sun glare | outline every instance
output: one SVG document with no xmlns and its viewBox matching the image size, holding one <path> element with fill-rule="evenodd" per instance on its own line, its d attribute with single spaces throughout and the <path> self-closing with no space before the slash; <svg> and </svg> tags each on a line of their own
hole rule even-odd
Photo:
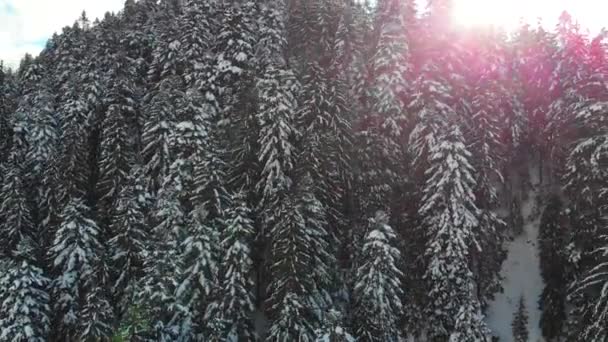
<svg viewBox="0 0 608 342">
<path fill-rule="evenodd" d="M 562 11 L 566 10 L 585 28 L 593 32 L 597 31 L 608 24 L 608 20 L 605 15 L 608 11 L 608 1 L 601 0 L 455 0 L 453 16 L 456 24 L 460 26 L 470 27 L 499 26 L 507 30 L 514 30 L 522 20 L 531 23 L 536 23 L 540 18 L 545 26 L 553 26 Z"/>
</svg>

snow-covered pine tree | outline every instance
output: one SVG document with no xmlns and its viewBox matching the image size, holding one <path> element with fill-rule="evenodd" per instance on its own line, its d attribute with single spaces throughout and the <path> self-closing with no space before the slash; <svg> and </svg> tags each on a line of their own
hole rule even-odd
<svg viewBox="0 0 608 342">
<path fill-rule="evenodd" d="M 572 228 L 567 256 L 575 270 L 571 286 L 574 290 L 570 297 L 573 309 L 568 316 L 571 326 L 571 336 L 587 340 L 606 338 L 606 331 L 596 326 L 602 319 L 599 315 L 601 308 L 601 296 L 592 289 L 601 289 L 603 280 L 599 279 L 589 282 L 591 275 L 603 274 L 602 267 L 605 258 L 601 251 L 605 246 L 605 241 L 599 237 L 605 235 L 604 230 L 605 225 L 604 210 L 606 203 L 605 190 L 608 185 L 608 175 L 603 168 L 599 166 L 604 158 L 608 139 L 604 118 L 599 113 L 606 111 L 608 91 L 605 84 L 608 74 L 605 68 L 593 68 L 596 62 L 607 57 L 606 48 L 596 41 L 591 47 L 585 63 L 588 77 L 582 80 L 579 91 L 586 98 L 572 107 L 575 112 L 574 125 L 578 138 L 569 148 L 565 163 L 564 190 L 570 203 Z"/>
<path fill-rule="evenodd" d="M 446 128 L 450 130 L 440 135 L 430 152 L 429 166 L 420 212 L 424 219 L 423 224 L 428 229 L 427 236 L 426 256 L 428 261 L 425 278 L 429 285 L 429 301 L 427 311 L 430 338 L 449 338 L 471 336 L 489 339 L 481 313 L 481 307 L 476 288 L 475 276 L 470 268 L 471 250 L 480 248 L 475 230 L 479 224 L 477 208 L 473 191 L 475 185 L 474 170 L 470 162 L 471 155 L 465 146 L 459 126 Z"/>
<path fill-rule="evenodd" d="M 179 192 L 183 187 L 179 177 L 179 164 L 175 162 L 169 171 L 171 175 L 166 177 L 160 191 L 157 196 L 152 219 L 153 228 L 151 232 L 150 248 L 144 261 L 144 277 L 141 281 L 141 288 L 137 295 L 137 303 L 147 313 L 149 326 L 144 329 L 146 334 L 155 340 L 162 341 L 174 341 L 177 334 L 190 334 L 190 329 L 180 330 L 179 323 L 183 317 L 181 307 L 176 299 L 176 290 L 179 283 L 179 276 L 183 269 L 180 256 L 181 250 L 181 243 L 187 228 L 187 214 L 181 204 L 180 198 L 184 195 Z"/>
<path fill-rule="evenodd" d="M 178 307 L 183 310 L 178 321 L 180 337 L 185 338 L 189 335 L 196 339 L 206 340 L 213 337 L 217 316 L 210 316 L 214 319 L 208 319 L 209 306 L 213 301 L 213 296 L 218 285 L 219 249 L 219 231 L 218 226 L 221 221 L 208 219 L 208 212 L 200 205 L 191 212 L 186 223 L 187 230 L 185 239 L 180 247 L 181 253 L 179 257 L 184 270 L 179 273 L 178 284 L 176 290 L 176 301 Z"/>
<path fill-rule="evenodd" d="M 544 338 L 552 340 L 562 335 L 562 328 L 566 318 L 565 304 L 567 289 L 566 269 L 568 261 L 564 257 L 564 255 L 568 233 L 563 225 L 565 221 L 561 212 L 562 208 L 562 203 L 560 198 L 556 196 L 552 196 L 549 200 L 541 218 L 539 230 L 539 249 L 541 272 L 545 286 L 539 302 L 540 308 L 542 312 L 540 323 Z"/>
<path fill-rule="evenodd" d="M 330 309 L 329 312 L 325 313 L 323 323 L 321 328 L 317 330 L 315 342 L 352 342 L 357 341 L 345 328 L 341 312 L 334 309 Z"/>
<path fill-rule="evenodd" d="M 211 309 L 214 316 L 219 317 L 222 324 L 220 339 L 230 341 L 253 341 L 257 338 L 253 322 L 254 303 L 253 305 L 254 293 L 252 247 L 254 235 L 254 229 L 251 217 L 251 211 L 247 206 L 245 193 L 237 193 L 231 200 L 232 204 L 228 211 L 224 230 L 221 233 L 222 261 L 219 266 L 220 278 L 218 301 Z"/>
<path fill-rule="evenodd" d="M 531 132 L 544 132 L 547 122 L 547 113 L 554 98 L 550 90 L 551 76 L 555 68 L 555 61 L 552 57 L 555 52 L 555 43 L 554 36 L 549 32 L 544 30 L 542 26 L 532 27 L 526 24 L 519 29 L 514 39 L 515 59 L 515 66 L 522 96 L 521 100 L 528 125 L 525 141 L 529 143 L 536 148 L 541 147 L 544 143 L 544 135 Z"/>
<path fill-rule="evenodd" d="M 50 300 L 48 290 L 49 279 L 44 274 L 41 268 L 37 267 L 31 258 L 35 255 L 33 241 L 27 237 L 23 237 L 16 248 L 13 259 L 8 262 L 8 268 L 0 277 L 0 341 L 10 341 L 23 342 L 27 341 L 38 342 L 47 341 L 49 336 L 51 311 L 49 304 Z"/>
<path fill-rule="evenodd" d="M 378 35 L 375 42 L 374 53 L 371 59 L 370 109 L 378 118 L 374 120 L 380 131 L 386 133 L 395 141 L 391 143 L 398 143 L 403 130 L 404 123 L 409 119 L 405 107 L 408 100 L 407 96 L 410 91 L 410 74 L 412 70 L 409 47 L 412 23 L 407 21 L 415 13 L 408 13 L 412 8 L 410 1 L 384 0 L 378 2 L 374 28 Z"/>
<path fill-rule="evenodd" d="M 332 226 L 331 234 L 336 238 L 340 234 L 339 230 L 343 225 L 342 205 L 341 198 L 343 196 L 345 176 L 350 170 L 348 151 L 351 146 L 351 129 L 347 118 L 349 114 L 345 96 L 345 86 L 338 81 L 338 75 L 331 75 L 336 72 L 329 67 L 323 67 L 316 62 L 311 62 L 306 69 L 297 117 L 298 130 L 301 134 L 297 144 L 296 178 L 309 174 L 317 181 L 314 187 L 315 195 L 322 203 L 327 213 L 328 220 Z"/>
<path fill-rule="evenodd" d="M 39 85 L 43 82 L 45 71 L 41 63 L 37 60 L 33 60 L 31 56 L 28 58 L 24 58 L 24 65 L 19 74 L 20 98 L 16 109 L 10 122 L 13 129 L 12 151 L 16 153 L 19 158 L 20 163 L 24 162 L 28 149 L 28 143 L 31 138 L 30 132 L 32 117 L 31 113 L 35 110 L 36 96 L 38 95 Z"/>
<path fill-rule="evenodd" d="M 288 2 L 289 18 L 286 23 L 287 30 L 288 48 L 286 52 L 289 54 L 289 58 L 300 65 L 306 65 L 307 62 L 314 60 L 319 60 L 323 63 L 327 63 L 328 59 L 331 58 L 331 51 L 333 43 L 332 35 L 336 32 L 337 19 L 336 6 L 339 2 L 324 0 L 314 0 L 306 2 Z"/>
<path fill-rule="evenodd" d="M 258 5 L 252 2 L 245 2 L 232 6 L 224 6 L 219 30 L 217 34 L 217 38 L 213 47 L 216 57 L 215 63 L 218 76 L 217 82 L 221 90 L 218 95 L 222 96 L 222 109 L 231 111 L 238 98 L 234 98 L 244 91 L 243 86 L 247 86 L 249 81 L 251 72 L 256 62 L 254 59 L 256 39 L 257 37 L 256 13 L 258 13 Z"/>
<path fill-rule="evenodd" d="M 100 233 L 97 224 L 89 218 L 90 210 L 81 199 L 73 198 L 65 207 L 61 216 L 62 221 L 54 239 L 53 247 L 49 250 L 49 255 L 53 260 L 54 271 L 56 275 L 51 284 L 52 293 L 55 299 L 54 306 L 56 330 L 65 338 L 79 340 L 81 332 L 82 314 L 83 305 L 92 288 L 105 285 L 97 282 L 96 276 L 102 257 L 102 246 L 99 240 Z"/>
<path fill-rule="evenodd" d="M 222 221 L 225 217 L 226 210 L 230 207 L 230 195 L 226 189 L 228 165 L 225 161 L 226 153 L 222 145 L 223 137 L 219 128 L 219 121 L 218 104 L 214 101 L 208 99 L 213 92 L 209 89 L 206 93 L 205 101 L 196 91 L 190 90 L 187 95 L 189 99 L 187 110 L 192 117 L 192 123 L 193 131 L 189 138 L 192 146 L 189 161 L 193 166 L 190 194 L 190 201 L 192 208 L 205 211 L 207 220 L 213 221 L 213 225 L 218 224 L 218 232 L 223 230 L 224 225 Z"/>
<path fill-rule="evenodd" d="M 135 93 L 135 88 L 132 78 L 135 73 L 128 59 L 123 54 L 117 57 L 117 64 L 110 92 L 107 99 L 109 105 L 101 129 L 101 135 L 99 169 L 99 178 L 97 188 L 100 204 L 99 204 L 102 221 L 105 230 L 114 213 L 117 199 L 121 188 L 124 184 L 129 173 L 130 163 L 135 152 L 139 150 L 139 141 L 140 131 L 138 127 L 138 99 Z M 108 232 L 104 232 L 106 238 Z"/>
<path fill-rule="evenodd" d="M 591 252 L 595 258 L 596 262 L 593 266 L 576 285 L 575 290 L 575 294 L 579 293 L 586 294 L 586 300 L 582 311 L 584 319 L 579 321 L 583 323 L 577 335 L 577 341 L 604 341 L 608 340 L 608 258 L 608 234 L 605 228 L 598 234 L 598 248 Z"/>
<path fill-rule="evenodd" d="M 303 178 L 291 196 L 287 196 L 280 202 L 278 211 L 281 215 L 277 216 L 270 232 L 271 242 L 270 270 L 271 280 L 268 290 L 270 296 L 267 301 L 270 324 L 268 339 L 272 341 L 294 340 L 303 341 L 315 341 L 315 330 L 319 328 L 323 315 L 331 304 L 329 293 L 331 282 L 329 271 L 335 262 L 334 257 L 328 251 L 328 234 L 326 230 L 325 214 L 321 203 L 315 198 L 311 188 L 313 180 L 309 176 Z"/>
<path fill-rule="evenodd" d="M 473 51 L 467 57 L 475 67 L 468 71 L 470 85 L 470 115 L 464 118 L 470 122 L 466 133 L 472 154 L 471 161 L 476 171 L 475 177 L 476 185 L 474 189 L 477 205 L 480 210 L 479 225 L 476 231 L 481 249 L 472 251 L 473 264 L 472 269 L 476 277 L 478 294 L 483 307 L 501 288 L 499 273 L 506 254 L 503 244 L 506 239 L 506 224 L 495 213 L 500 188 L 505 181 L 503 174 L 505 168 L 507 147 L 504 137 L 505 122 L 511 116 L 511 112 L 517 104 L 513 102 L 513 97 L 509 96 L 508 70 L 504 65 L 508 62 L 506 37 L 497 32 L 482 33 L 472 38 L 472 42 L 468 44 Z"/>
<path fill-rule="evenodd" d="M 145 217 L 147 206 L 148 197 L 145 186 L 145 180 L 141 167 L 133 165 L 125 184 L 122 188 L 118 197 L 116 209 L 110 229 L 113 236 L 108 242 L 114 267 L 115 277 L 112 287 L 112 291 L 118 302 L 119 306 L 116 311 L 118 318 L 122 317 L 130 309 L 139 284 L 139 280 L 143 277 L 143 262 L 149 247 L 149 240 L 146 217 Z"/>
<path fill-rule="evenodd" d="M 406 164 L 403 148 L 405 125 L 408 118 L 406 105 L 409 101 L 411 63 L 409 45 L 410 41 L 409 36 L 412 23 L 407 21 L 409 8 L 406 1 L 387 0 L 378 2 L 374 20 L 374 33 L 371 50 L 372 54 L 369 60 L 367 91 L 365 110 L 365 114 L 358 118 L 355 137 L 360 173 L 361 192 L 359 196 L 366 200 L 362 205 L 367 215 L 373 215 L 374 210 L 388 210 L 393 189 L 404 181 L 397 175 L 406 173 L 399 167 Z"/>
<path fill-rule="evenodd" d="M 529 341 L 528 320 L 528 314 L 527 309 L 525 303 L 525 299 L 522 294 L 518 303 L 517 309 L 514 314 L 512 324 L 513 342 L 525 342 Z"/>
<path fill-rule="evenodd" d="M 0 60 L 0 137 L 0 164 L 3 164 L 8 158 L 10 148 L 12 133 L 12 129 L 9 123 L 10 121 L 9 117 L 12 113 L 14 109 L 13 106 L 14 100 L 10 82 L 12 81 L 10 75 L 5 68 L 4 64 Z"/>
<path fill-rule="evenodd" d="M 184 64 L 184 78 L 187 85 L 192 85 L 197 81 L 196 76 L 202 66 L 210 61 L 212 54 L 212 47 L 217 35 L 219 15 L 218 10 L 220 5 L 214 1 L 203 2 L 194 0 L 188 0 L 184 2 L 184 8 L 181 21 L 182 25 L 180 36 L 180 49 Z"/>
<path fill-rule="evenodd" d="M 65 101 L 59 105 L 58 110 L 61 116 L 61 134 L 59 140 L 59 162 L 60 174 L 59 197 L 63 206 L 68 202 L 70 197 L 83 197 L 87 195 L 89 177 L 90 173 L 89 162 L 89 156 L 87 123 L 90 112 L 85 100 L 77 94 L 65 95 Z M 70 89 L 79 89 L 82 85 L 72 78 Z"/>
<path fill-rule="evenodd" d="M 181 45 L 179 32 L 178 17 L 181 12 L 180 0 L 167 0 L 159 3 L 151 21 L 152 25 L 152 33 L 154 37 L 154 48 L 152 52 L 152 60 L 148 72 L 148 81 L 153 84 L 158 82 L 164 78 L 171 76 L 182 75 L 183 71 L 183 60 L 180 49 Z"/>
<path fill-rule="evenodd" d="M 108 299 L 108 292 L 106 286 L 97 282 L 92 282 L 95 284 L 86 295 L 81 312 L 81 318 L 79 319 L 80 333 L 77 339 L 87 341 L 101 341 L 109 339 L 112 335 L 114 331 L 113 323 L 115 319 L 113 309 Z"/>
<path fill-rule="evenodd" d="M 360 261 L 354 279 L 353 299 L 354 303 L 354 332 L 357 337 L 365 341 L 399 341 L 401 337 L 401 331 L 398 326 L 402 307 L 402 294 L 401 279 L 403 275 L 397 267 L 401 253 L 395 246 L 397 237 L 394 231 L 388 224 L 388 217 L 384 212 L 378 211 L 374 217 L 369 219 L 368 231 L 359 254 Z"/>
<path fill-rule="evenodd" d="M 588 53 L 587 38 L 567 12 L 563 12 L 559 19 L 556 31 L 557 49 L 552 57 L 555 67 L 550 79 L 550 91 L 553 97 L 553 101 L 549 107 L 547 114 L 547 123 L 544 132 L 546 146 L 541 147 L 549 153 L 547 161 L 552 161 L 558 166 L 563 164 L 562 160 L 567 152 L 565 141 L 571 141 L 571 127 L 576 117 L 576 108 L 585 100 L 583 96 L 581 86 L 588 77 L 588 70 L 585 64 Z"/>
<path fill-rule="evenodd" d="M 279 200 L 284 197 L 292 186 L 292 180 L 290 174 L 294 167 L 295 152 L 294 145 L 295 138 L 299 135 L 295 126 L 295 113 L 297 106 L 296 95 L 299 91 L 300 85 L 292 71 L 278 66 L 270 65 L 258 80 L 256 86 L 259 93 L 259 109 L 257 115 L 260 125 L 258 142 L 260 146 L 258 158 L 263 165 L 261 179 L 257 185 L 262 198 L 261 204 L 264 211 L 266 225 L 279 219 L 283 212 L 275 211 L 279 206 Z M 271 230 L 272 226 L 264 228 L 266 231 Z"/>
<path fill-rule="evenodd" d="M 27 195 L 24 178 L 23 165 L 17 156 L 16 152 L 12 152 L 6 164 L 2 168 L 4 175 L 4 180 L 0 194 L 0 257 L 10 257 L 15 250 L 19 242 L 26 238 L 34 239 L 36 228 L 32 220 L 30 207 L 27 199 Z"/>
<path fill-rule="evenodd" d="M 44 207 L 55 200 L 49 197 L 56 195 L 49 192 L 54 189 L 55 184 L 50 183 L 48 178 L 42 183 L 43 179 L 51 172 L 50 165 L 57 156 L 58 130 L 58 123 L 59 119 L 55 113 L 53 96 L 46 81 L 41 86 L 35 97 L 34 102 L 35 107 L 31 115 L 31 122 L 28 135 L 29 139 L 25 165 L 27 165 L 25 176 L 28 181 L 28 184 L 32 189 L 29 195 L 33 197 L 32 202 L 34 223 L 39 226 L 43 230 L 48 230 L 52 228 L 42 224 L 43 217 L 40 217 L 48 208 Z"/>
<path fill-rule="evenodd" d="M 183 103 L 184 94 L 179 90 L 182 86 L 181 81 L 179 77 L 169 77 L 157 84 L 156 89 L 151 90 L 148 96 L 150 99 L 144 108 L 145 116 L 146 117 L 141 139 L 143 147 L 142 153 L 144 161 L 144 172 L 147 179 L 148 186 L 153 195 L 156 195 L 168 173 L 173 160 L 171 147 L 177 121 L 177 113 L 178 109 Z"/>
</svg>

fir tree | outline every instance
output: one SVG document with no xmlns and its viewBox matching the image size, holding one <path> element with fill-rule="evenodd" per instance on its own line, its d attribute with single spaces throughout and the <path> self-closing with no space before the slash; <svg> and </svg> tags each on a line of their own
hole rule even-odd
<svg viewBox="0 0 608 342">
<path fill-rule="evenodd" d="M 365 341 L 398 341 L 401 335 L 398 325 L 402 304 L 401 300 L 402 294 L 401 282 L 402 272 L 396 267 L 400 256 L 399 250 L 394 246 L 396 238 L 394 231 L 388 224 L 388 216 L 382 212 L 377 212 L 375 217 L 370 219 L 368 231 L 360 255 L 361 263 L 356 272 L 353 294 L 355 306 L 355 319 L 356 325 L 355 330 L 356 336 Z"/>
<path fill-rule="evenodd" d="M 525 304 L 524 298 L 525 297 L 521 296 L 518 305 L 517 310 L 514 314 L 512 325 L 513 338 L 515 342 L 526 342 L 529 340 L 528 323 L 528 313 Z"/>
</svg>

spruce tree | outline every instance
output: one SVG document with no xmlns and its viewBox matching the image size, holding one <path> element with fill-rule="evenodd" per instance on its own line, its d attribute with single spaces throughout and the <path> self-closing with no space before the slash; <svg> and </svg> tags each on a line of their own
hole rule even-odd
<svg viewBox="0 0 608 342">
<path fill-rule="evenodd" d="M 180 184 L 173 179 L 168 177 L 165 181 L 158 195 L 152 220 L 153 226 L 151 233 L 151 248 L 144 261 L 144 277 L 141 281 L 141 288 L 137 295 L 137 303 L 146 311 L 149 318 L 149 326 L 145 328 L 147 334 L 156 340 L 165 341 L 170 341 L 176 338 L 174 334 L 179 334 L 180 307 L 176 298 L 176 289 L 179 284 L 179 275 L 182 271 L 180 254 L 181 248 L 181 240 L 186 229 L 187 217 L 181 205 L 178 191 Z"/>
<path fill-rule="evenodd" d="M 5 174 L 0 199 L 0 227 L 1 235 L 0 240 L 2 244 L 0 256 L 7 257 L 11 256 L 20 241 L 26 238 L 34 239 L 36 230 L 32 219 L 30 206 L 28 202 L 23 169 L 15 152 L 13 152 L 9 158 L 7 164 L 3 166 L 2 170 Z"/>
<path fill-rule="evenodd" d="M 14 100 L 10 82 L 10 75 L 6 73 L 5 67 L 0 60 L 0 136 L 3 136 L 0 139 L 0 164 L 4 163 L 8 157 L 11 142 L 12 130 L 10 126 L 10 122 L 9 117 L 14 109 L 12 108 Z"/>
<path fill-rule="evenodd" d="M 473 188 L 475 184 L 473 176 L 474 170 L 470 162 L 471 155 L 464 145 L 462 135 L 458 127 L 451 127 L 449 132 L 442 134 L 431 151 L 426 183 L 420 211 L 424 218 L 423 224 L 428 228 L 426 254 L 428 261 L 425 278 L 429 285 L 429 301 L 427 312 L 433 338 L 462 337 L 463 332 L 468 331 L 467 336 L 485 336 L 485 324 L 481 319 L 479 298 L 474 290 L 476 285 L 474 275 L 469 266 L 471 250 L 480 248 L 475 231 L 479 221 Z"/>
<path fill-rule="evenodd" d="M 61 216 L 62 221 L 54 239 L 53 247 L 49 250 L 49 255 L 53 260 L 54 271 L 56 275 L 51 284 L 52 292 L 55 299 L 53 310 L 56 314 L 55 318 L 58 329 L 64 337 L 72 339 L 80 339 L 81 330 L 83 303 L 85 303 L 93 288 L 106 285 L 98 282 L 97 273 L 99 269 L 103 251 L 99 240 L 100 234 L 97 224 L 89 218 L 90 210 L 81 199 L 73 198 L 65 207 Z"/>
<path fill-rule="evenodd" d="M 219 310 L 221 319 L 224 325 L 222 337 L 230 341 L 244 340 L 251 341 L 256 339 L 256 333 L 253 325 L 252 316 L 254 309 L 254 293 L 252 249 L 253 238 L 255 233 L 251 216 L 251 212 L 246 203 L 244 193 L 237 193 L 232 200 L 232 206 L 227 216 L 226 226 L 222 233 L 221 245 L 222 249 L 222 262 L 219 267 L 220 273 L 220 289 L 219 302 L 215 310 Z"/>
<path fill-rule="evenodd" d="M 522 89 L 522 96 L 521 100 L 524 111 L 526 113 L 528 126 L 527 132 L 544 132 L 547 124 L 547 113 L 554 98 L 550 88 L 551 78 L 556 62 L 552 57 L 555 52 L 555 43 L 553 35 L 539 26 L 533 28 L 524 24 L 516 34 L 514 41 L 516 56 L 515 62 L 517 71 Z M 527 134 L 525 141 L 536 147 L 544 147 L 545 135 L 539 134 Z"/>
<path fill-rule="evenodd" d="M 353 295 L 354 299 L 355 333 L 359 338 L 365 341 L 400 341 L 401 334 L 398 324 L 402 307 L 402 296 L 401 279 L 403 275 L 397 267 L 400 252 L 394 245 L 397 237 L 394 231 L 388 224 L 388 216 L 379 210 L 374 217 L 369 219 L 369 225 L 360 256 L 360 264 L 355 273 Z"/>
<path fill-rule="evenodd" d="M 150 99 L 144 108 L 146 120 L 143 127 L 142 136 L 142 153 L 145 165 L 144 166 L 145 175 L 147 179 L 148 185 L 154 196 L 158 192 L 165 178 L 168 174 L 173 159 L 171 146 L 177 120 L 177 108 L 183 104 L 183 98 L 184 94 L 180 91 L 181 85 L 181 80 L 177 77 L 171 77 L 160 82 L 148 95 Z"/>
<path fill-rule="evenodd" d="M 277 217 L 270 233 L 271 239 L 271 266 L 270 264 L 271 281 L 268 289 L 269 297 L 267 301 L 271 323 L 268 338 L 273 341 L 289 340 L 314 341 L 314 332 L 320 325 L 322 315 L 332 303 L 328 291 L 330 287 L 329 271 L 334 263 L 333 257 L 328 251 L 328 235 L 325 229 L 325 214 L 320 203 L 311 191 L 312 179 L 308 177 L 303 179 L 293 194 L 281 201 L 279 210 L 283 214 Z"/>
<path fill-rule="evenodd" d="M 112 256 L 112 261 L 114 266 L 115 278 L 112 285 L 112 292 L 119 300 L 119 306 L 117 311 L 118 317 L 122 317 L 132 305 L 139 281 L 143 275 L 143 262 L 149 248 L 149 240 L 146 217 L 147 199 L 143 173 L 140 167 L 134 166 L 120 192 L 117 203 L 116 211 L 110 227 L 113 236 L 108 242 Z"/>
<path fill-rule="evenodd" d="M 306 70 L 297 118 L 298 130 L 302 134 L 297 144 L 298 152 L 296 163 L 295 178 L 307 173 L 317 180 L 315 187 L 315 194 L 327 210 L 329 222 L 333 225 L 331 233 L 336 237 L 338 228 L 342 225 L 341 200 L 344 190 L 343 182 L 350 169 L 348 151 L 351 146 L 351 129 L 347 117 L 349 113 L 345 98 L 345 89 L 340 85 L 338 80 L 327 75 L 330 69 L 325 69 L 316 62 L 310 62 Z"/>
<path fill-rule="evenodd" d="M 526 308 L 524 298 L 522 294 L 518 303 L 517 310 L 514 314 L 512 325 L 513 338 L 515 342 L 526 342 L 529 340 L 528 323 L 528 313 Z"/>
<path fill-rule="evenodd" d="M 113 309 L 108 299 L 107 290 L 103 283 L 97 283 L 97 286 L 92 287 L 86 296 L 81 312 L 80 330 L 79 339 L 84 340 L 106 340 L 110 338 L 114 331 L 113 323 L 115 318 Z M 94 279 L 99 280 L 96 276 Z"/>
<path fill-rule="evenodd" d="M 182 335 L 192 334 L 193 337 L 205 339 L 214 333 L 206 318 L 210 303 L 213 303 L 216 288 L 218 284 L 219 250 L 219 220 L 209 220 L 206 211 L 201 207 L 197 207 L 187 218 L 186 224 L 188 228 L 186 232 L 187 236 L 180 246 L 181 253 L 179 259 L 183 269 L 179 274 L 178 285 L 176 289 L 176 295 L 177 303 L 183 304 L 183 312 L 179 322 Z"/>
<path fill-rule="evenodd" d="M 102 125 L 99 167 L 99 178 L 97 186 L 100 202 L 100 207 L 103 219 L 104 229 L 113 214 L 121 186 L 124 185 L 129 172 L 130 164 L 134 153 L 139 150 L 139 139 L 140 131 L 138 127 L 139 114 L 134 84 L 131 79 L 133 73 L 129 65 L 129 60 L 119 55 L 115 78 L 108 99 L 109 105 Z"/>
<path fill-rule="evenodd" d="M 563 12 L 559 19 L 556 31 L 557 48 L 552 58 L 555 64 L 550 83 L 550 90 L 554 98 L 547 113 L 547 126 L 545 130 L 547 149 L 550 153 L 551 158 L 560 162 L 567 150 L 562 148 L 564 142 L 570 133 L 569 129 L 576 117 L 574 109 L 584 100 L 581 90 L 581 84 L 589 76 L 585 66 L 585 60 L 588 53 L 588 46 L 586 38 L 578 26 L 567 12 Z"/>
<path fill-rule="evenodd" d="M 605 198 L 603 194 L 608 183 L 607 175 L 598 163 L 606 146 L 606 130 L 602 118 L 596 114 L 604 111 L 606 107 L 604 100 L 607 93 L 602 85 L 607 75 L 603 68 L 595 69 L 590 67 L 607 56 L 605 48 L 594 46 L 593 42 L 585 61 L 587 77 L 582 80 L 576 90 L 579 96 L 584 96 L 583 100 L 579 101 L 572 106 L 574 117 L 571 129 L 576 129 L 576 140 L 569 146 L 565 160 L 564 191 L 570 203 L 572 229 L 566 257 L 572 261 L 573 272 L 569 276 L 572 291 L 570 302 L 573 308 L 568 316 L 573 338 L 598 339 L 605 338 L 605 330 L 596 326 L 602 320 L 600 312 L 601 308 L 601 295 L 591 289 L 602 284 L 601 277 L 589 282 L 590 276 L 601 274 L 603 266 L 602 248 L 606 245 L 603 239 Z"/>
<path fill-rule="evenodd" d="M 385 210 L 392 209 L 385 204 L 391 199 L 392 191 L 403 182 L 397 175 L 405 172 L 399 167 L 406 164 L 402 147 L 406 122 L 410 119 L 406 107 L 411 87 L 410 76 L 412 67 L 410 57 L 409 36 L 412 22 L 407 21 L 409 8 L 407 2 L 388 0 L 378 2 L 374 20 L 374 35 L 371 49 L 372 55 L 369 61 L 367 92 L 364 114 L 358 120 L 359 130 L 356 135 L 358 162 L 360 166 L 360 176 L 363 189 L 360 195 L 364 199 L 369 198 L 362 205 L 370 216 L 376 210 Z"/>
<path fill-rule="evenodd" d="M 90 150 L 88 147 L 88 124 L 90 117 L 90 110 L 86 100 L 80 95 L 76 93 L 72 95 L 65 95 L 66 99 L 59 105 L 58 109 L 62 118 L 61 123 L 61 129 L 59 153 L 60 185 L 60 192 L 59 197 L 62 205 L 65 205 L 71 196 L 82 197 L 86 196 L 89 189 L 88 185 L 90 174 L 89 162 Z M 79 82 L 72 80 L 71 89 L 78 89 L 83 85 Z"/>
<path fill-rule="evenodd" d="M 552 339 L 561 336 L 563 324 L 566 318 L 565 305 L 567 281 L 565 276 L 567 260 L 563 257 L 567 235 L 567 231 L 565 230 L 563 217 L 561 212 L 562 206 L 561 200 L 556 195 L 549 200 L 541 218 L 539 237 L 539 244 L 541 272 L 545 285 L 544 289 L 539 302 L 542 313 L 540 323 L 544 338 Z"/>
<path fill-rule="evenodd" d="M 199 1 L 189 0 L 184 2 L 184 9 L 182 17 L 182 21 L 183 25 L 179 40 L 180 46 L 180 50 L 184 54 L 180 57 L 184 59 L 184 77 L 187 84 L 194 84 L 196 81 L 195 76 L 200 65 L 209 61 L 207 57 L 211 52 L 214 40 L 215 41 L 218 28 L 218 4 L 212 1 L 203 3 Z"/>
<path fill-rule="evenodd" d="M 315 342 L 354 342 L 355 338 L 350 334 L 344 326 L 344 322 L 342 317 L 342 313 L 334 309 L 330 309 L 326 314 L 325 312 L 323 323 L 321 328 L 317 330 Z"/>
<path fill-rule="evenodd" d="M 51 313 L 49 304 L 50 300 L 48 289 L 49 280 L 31 258 L 35 254 L 33 241 L 25 237 L 19 243 L 14 254 L 14 258 L 8 264 L 8 268 L 0 278 L 0 341 L 33 341 L 38 342 L 47 341 L 50 329 Z"/>
<path fill-rule="evenodd" d="M 577 328 L 576 336 L 581 340 L 600 341 L 605 341 L 608 337 L 608 325 L 606 325 L 608 308 L 608 297 L 607 293 L 608 285 L 608 235 L 604 229 L 598 235 L 598 248 L 592 251 L 592 254 L 595 258 L 595 263 L 574 286 L 572 295 L 582 295 L 584 299 L 582 304 L 576 303 L 582 306 L 582 320 L 580 317 L 578 322 L 581 323 Z"/>
<path fill-rule="evenodd" d="M 262 197 L 262 204 L 268 221 L 274 221 L 280 218 L 281 212 L 274 211 L 278 206 L 278 202 L 292 186 L 292 179 L 289 174 L 293 170 L 295 154 L 294 140 L 298 133 L 294 125 L 295 113 L 297 106 L 296 95 L 300 87 L 292 71 L 270 65 L 257 82 L 257 88 L 259 92 L 259 111 L 257 115 L 260 124 L 260 128 L 258 141 L 260 146 L 258 158 L 262 164 L 262 172 L 261 179 L 257 185 Z"/>
</svg>

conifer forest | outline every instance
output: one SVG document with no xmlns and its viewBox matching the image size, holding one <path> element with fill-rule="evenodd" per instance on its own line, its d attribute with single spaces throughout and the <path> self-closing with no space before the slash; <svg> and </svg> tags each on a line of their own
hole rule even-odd
<svg viewBox="0 0 608 342">
<path fill-rule="evenodd" d="M 515 31 L 461 29 L 450 25 L 451 0 L 430 0 L 425 8 L 417 8 L 414 0 L 126 0 L 123 10 L 93 21 L 84 15 L 49 39 L 39 56 L 26 55 L 17 68 L 0 67 L 0 342 L 92 341 L 451 342 L 608 342 L 608 31 L 590 34 L 564 11 L 556 27 L 522 23 Z M 517 280 L 504 270 L 519 255 L 516 246 L 530 249 L 538 268 Z M 542 286 L 536 296 L 527 295 L 518 282 L 534 276 Z M 498 317 L 494 306 L 513 288 L 508 312 Z M 500 336 L 491 317 L 497 317 L 506 332 Z"/>
</svg>

